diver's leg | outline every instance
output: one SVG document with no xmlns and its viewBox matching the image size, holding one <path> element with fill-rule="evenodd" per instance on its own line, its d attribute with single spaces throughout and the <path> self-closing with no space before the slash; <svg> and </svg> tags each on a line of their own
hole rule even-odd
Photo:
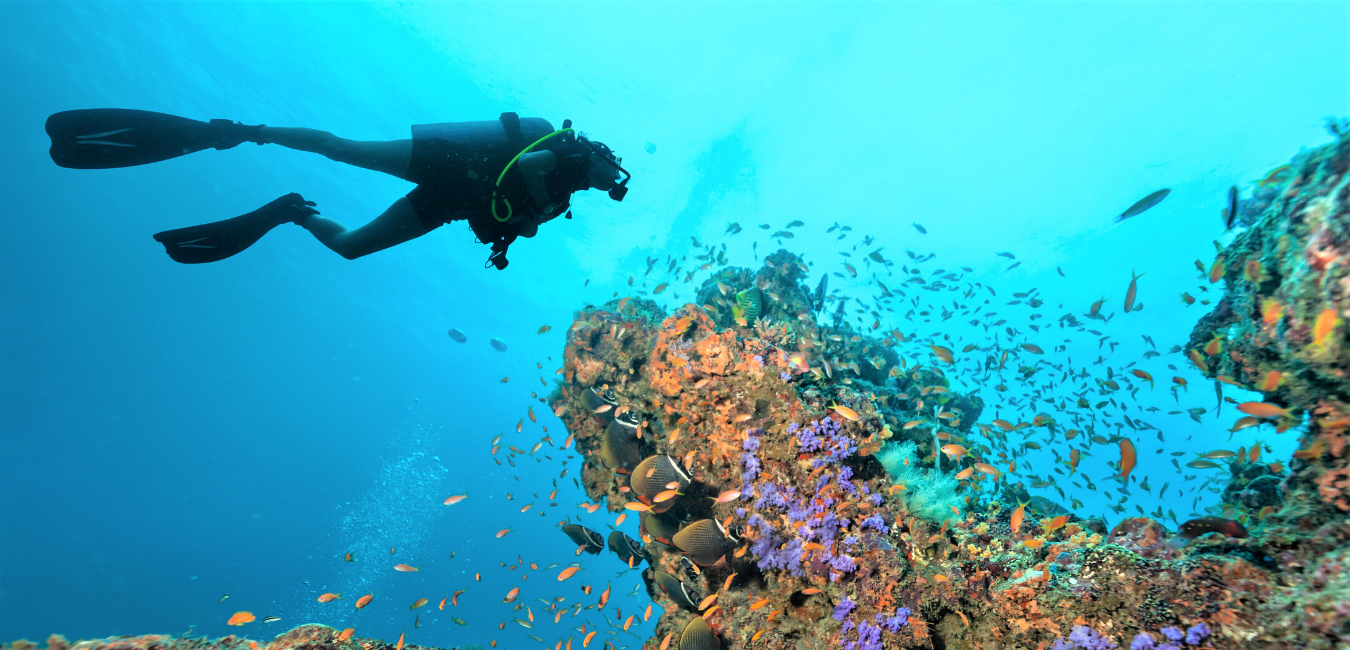
<svg viewBox="0 0 1350 650">
<path fill-rule="evenodd" d="M 327 247 L 348 259 L 354 259 L 409 241 L 427 233 L 427 229 L 406 197 L 402 197 L 381 215 L 360 228 L 349 230 L 337 222 L 318 215 L 310 215 L 302 225 Z"/>
<path fill-rule="evenodd" d="M 262 127 L 259 138 L 260 143 L 274 143 L 288 148 L 320 154 L 336 161 L 387 174 L 406 180 L 412 153 L 412 140 L 376 141 L 356 141 L 340 138 L 329 132 L 305 128 Z"/>
</svg>

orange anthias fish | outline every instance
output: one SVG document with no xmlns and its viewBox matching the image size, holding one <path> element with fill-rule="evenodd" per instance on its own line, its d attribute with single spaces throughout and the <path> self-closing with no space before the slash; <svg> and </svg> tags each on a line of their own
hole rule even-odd
<svg viewBox="0 0 1350 650">
<path fill-rule="evenodd" d="M 1273 392 L 1278 389 L 1284 377 L 1283 373 L 1276 371 L 1271 371 L 1265 374 L 1256 388 L 1262 392 Z"/>
<path fill-rule="evenodd" d="M 344 561 L 348 562 L 352 562 L 354 561 L 353 557 L 353 553 L 349 552 L 347 553 L 346 553 L 344 557 Z"/>
<path fill-rule="evenodd" d="M 1203 351 L 1208 356 L 1213 356 L 1218 354 L 1222 351 L 1224 338 L 1221 334 L 1216 334 L 1213 339 L 1204 346 Z"/>
<path fill-rule="evenodd" d="M 340 593 L 325 593 L 318 597 L 317 601 L 320 603 L 327 603 L 340 598 Z"/>
<path fill-rule="evenodd" d="M 1154 386 L 1153 377 L 1147 372 L 1139 369 L 1135 369 L 1131 371 L 1135 376 L 1148 382 L 1151 390 Z"/>
<path fill-rule="evenodd" d="M 1189 358 L 1196 367 L 1203 373 L 1208 373 L 1209 371 L 1208 365 L 1205 359 L 1201 354 L 1199 350 L 1191 349 L 1188 353 Z"/>
<path fill-rule="evenodd" d="M 1244 278 L 1253 285 L 1260 285 L 1265 278 L 1264 273 L 1263 266 L 1259 259 L 1252 259 L 1247 261 L 1244 267 Z"/>
<path fill-rule="evenodd" d="M 943 453 L 948 455 L 953 461 L 959 462 L 961 458 L 968 454 L 968 450 L 964 446 L 957 444 L 949 444 L 943 446 L 941 449 Z"/>
<path fill-rule="evenodd" d="M 227 621 L 227 625 L 234 626 L 241 626 L 245 624 L 256 620 L 255 616 L 250 612 L 246 611 L 239 611 L 232 615 Z"/>
<path fill-rule="evenodd" d="M 1062 515 L 1055 517 L 1045 524 L 1044 530 L 1047 534 L 1064 526 L 1067 522 L 1067 515 Z"/>
<path fill-rule="evenodd" d="M 511 589 L 503 600 L 504 603 L 510 603 L 514 601 L 520 592 L 520 587 L 515 587 Z"/>
<path fill-rule="evenodd" d="M 1216 283 L 1224 276 L 1226 267 L 1222 256 L 1218 256 L 1209 271 L 1208 279 L 1211 284 Z"/>
<path fill-rule="evenodd" d="M 859 418 L 858 414 L 852 409 L 845 406 L 841 406 L 836 403 L 829 407 L 845 419 L 852 421 L 857 421 Z"/>
<path fill-rule="evenodd" d="M 1020 346 L 1028 352 L 1039 355 L 1044 353 L 1043 349 L 1037 345 L 1030 343 L 1025 343 Z"/>
<path fill-rule="evenodd" d="M 453 495 L 447 498 L 443 503 L 443 505 L 453 505 L 458 503 L 462 501 L 467 498 L 467 494 L 463 494 L 459 495 Z"/>
<path fill-rule="evenodd" d="M 410 607 L 410 611 L 417 609 L 426 605 L 429 601 L 425 598 L 418 598 Z"/>
<path fill-rule="evenodd" d="M 557 580 L 562 581 L 566 580 L 573 576 L 581 568 L 578 566 L 572 566 L 564 569 L 558 576 Z"/>
<path fill-rule="evenodd" d="M 405 642 L 406 627 L 401 633 L 399 638 L 397 642 L 396 649 L 394 650 L 402 650 Z"/>
<path fill-rule="evenodd" d="M 506 528 L 498 531 L 495 535 L 496 538 L 502 538 L 513 530 L 510 528 Z"/>
<path fill-rule="evenodd" d="M 1132 442 L 1126 438 L 1122 438 L 1119 443 L 1121 455 L 1120 466 L 1122 472 L 1113 478 L 1121 478 L 1124 483 L 1128 485 L 1129 474 L 1135 466 L 1137 458 L 1135 448 Z"/>
<path fill-rule="evenodd" d="M 405 564 L 398 564 L 393 567 L 396 571 L 403 572 L 417 572 L 421 568 L 412 566 Z"/>
<path fill-rule="evenodd" d="M 350 627 L 343 630 L 337 638 L 338 641 L 346 641 L 352 638 L 356 629 Z"/>
<path fill-rule="evenodd" d="M 1264 418 L 1289 417 L 1291 413 L 1290 409 L 1286 408 L 1282 408 L 1277 405 L 1264 402 L 1245 402 L 1237 406 L 1238 410 L 1249 415 Z"/>
<path fill-rule="evenodd" d="M 714 499 L 714 503 L 719 504 L 727 503 L 738 499 L 741 495 L 741 491 L 733 489 L 722 492 L 719 496 Z"/>
<path fill-rule="evenodd" d="M 369 604 L 373 599 L 373 594 L 369 594 L 358 599 L 355 604 L 355 608 L 359 610 L 363 608 Z"/>
<path fill-rule="evenodd" d="M 929 346 L 937 357 L 944 362 L 950 364 L 954 362 L 954 356 L 951 349 L 940 345 L 933 345 Z"/>
<path fill-rule="evenodd" d="M 443 611 L 449 598 L 448 595 L 439 602 L 438 609 Z"/>
<path fill-rule="evenodd" d="M 1078 464 L 1081 459 L 1081 452 L 1075 448 L 1070 450 L 1070 476 L 1074 473 Z"/>
<path fill-rule="evenodd" d="M 1327 308 L 1319 314 L 1314 324 L 1313 331 L 1313 345 L 1325 345 L 1329 339 L 1330 335 L 1341 322 L 1337 314 L 1337 310 L 1333 308 Z"/>
<path fill-rule="evenodd" d="M 1283 316 L 1286 307 L 1279 301 L 1274 299 L 1267 299 L 1262 302 L 1262 314 L 1263 324 L 1267 326 L 1271 325 L 1279 321 Z"/>
<path fill-rule="evenodd" d="M 452 607 L 453 606 L 457 607 L 457 598 L 468 590 L 459 590 L 454 593 L 451 598 Z"/>
<path fill-rule="evenodd" d="M 1011 517 L 1010 526 L 1013 535 L 1017 535 L 1023 522 L 1025 514 L 1025 508 L 1030 502 L 1025 503 L 1020 503 L 1019 507 L 1014 512 Z"/>
</svg>

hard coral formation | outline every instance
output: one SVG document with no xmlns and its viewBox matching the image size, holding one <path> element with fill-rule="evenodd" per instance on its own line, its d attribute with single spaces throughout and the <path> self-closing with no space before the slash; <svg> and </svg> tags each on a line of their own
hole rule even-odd
<svg viewBox="0 0 1350 650">
<path fill-rule="evenodd" d="M 1328 451 L 1298 464 L 1296 477 L 1323 468 L 1290 488 L 1281 468 L 1237 469 L 1227 498 L 1233 508 L 1266 508 L 1267 521 L 1251 539 L 1208 535 L 1180 544 L 1152 518 L 1125 519 L 1108 536 L 1100 518 L 1083 519 L 1027 491 L 994 466 L 978 468 L 959 450 L 939 451 L 940 440 L 967 438 L 982 410 L 982 401 L 949 383 L 937 365 L 904 368 L 892 348 L 906 338 L 894 330 L 875 337 L 821 311 L 828 298 L 804 285 L 806 264 L 780 250 L 760 270 L 728 269 L 702 288 L 697 301 L 666 315 L 635 300 L 581 311 L 568 335 L 564 381 L 553 399 L 585 460 L 581 479 L 590 496 L 613 510 L 646 510 L 641 529 L 650 564 L 644 574 L 650 595 L 666 605 L 648 649 L 679 638 L 692 619 L 703 616 L 724 647 L 965 648 L 1107 647 L 1153 639 L 1164 628 L 1205 630 L 1204 645 L 1217 648 L 1332 648 L 1350 633 L 1345 549 L 1350 533 L 1318 491 L 1345 491 L 1325 421 L 1313 429 Z M 619 410 L 635 414 L 641 456 L 666 455 L 687 469 L 692 480 L 665 512 L 631 489 L 630 471 L 604 462 L 605 416 L 585 400 L 595 389 L 612 390 Z M 758 323 L 739 317 L 745 290 L 763 291 Z M 1321 398 L 1305 407 L 1326 419 L 1341 412 Z M 1266 359 L 1248 343 L 1231 360 Z M 1018 502 L 1028 502 L 1016 531 L 1011 524 Z M 701 613 L 694 604 L 709 593 L 719 596 Z M 1335 374 L 1324 367 L 1302 381 Z M 1267 212 L 1288 204 L 1279 198 Z M 1254 228 L 1270 227 L 1267 215 Z M 789 331 L 767 323 L 791 323 Z"/>
</svg>

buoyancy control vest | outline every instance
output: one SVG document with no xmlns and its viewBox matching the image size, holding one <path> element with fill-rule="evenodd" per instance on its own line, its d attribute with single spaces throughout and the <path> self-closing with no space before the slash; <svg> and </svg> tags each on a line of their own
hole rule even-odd
<svg viewBox="0 0 1350 650">
<path fill-rule="evenodd" d="M 589 148 L 579 142 L 571 131 L 558 133 L 533 147 L 532 152 L 550 150 L 555 154 L 556 166 L 544 179 L 552 210 L 546 215 L 534 204 L 515 161 L 527 147 L 555 131 L 546 119 L 532 117 L 522 118 L 508 111 L 497 120 L 416 125 L 411 128 L 416 150 L 408 176 L 414 183 L 436 185 L 436 214 L 418 216 L 446 221 L 467 220 L 478 240 L 491 246 L 492 252 L 486 265 L 505 269 L 507 248 L 518 237 L 525 220 L 564 214 L 570 219 L 570 195 L 578 189 L 585 189 L 589 166 Z"/>
</svg>

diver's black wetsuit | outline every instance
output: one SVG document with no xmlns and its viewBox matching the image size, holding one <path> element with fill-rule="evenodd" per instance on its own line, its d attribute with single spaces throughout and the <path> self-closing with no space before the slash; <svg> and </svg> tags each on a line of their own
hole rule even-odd
<svg viewBox="0 0 1350 650">
<path fill-rule="evenodd" d="M 540 224 L 568 211 L 572 192 L 588 188 L 587 179 L 589 148 L 573 138 L 555 136 L 537 146 L 531 151 L 553 151 L 557 165 L 544 178 L 550 205 L 538 207 L 531 198 L 517 164 L 498 182 L 504 168 L 529 145 L 554 131 L 552 124 L 541 118 L 519 118 L 513 113 L 504 113 L 498 120 L 419 125 L 412 126 L 413 146 L 407 179 L 418 185 L 407 197 L 428 232 L 451 221 L 467 220 L 479 241 L 493 246 L 489 263 L 500 269 L 506 266 L 505 251 L 528 223 Z"/>
</svg>

